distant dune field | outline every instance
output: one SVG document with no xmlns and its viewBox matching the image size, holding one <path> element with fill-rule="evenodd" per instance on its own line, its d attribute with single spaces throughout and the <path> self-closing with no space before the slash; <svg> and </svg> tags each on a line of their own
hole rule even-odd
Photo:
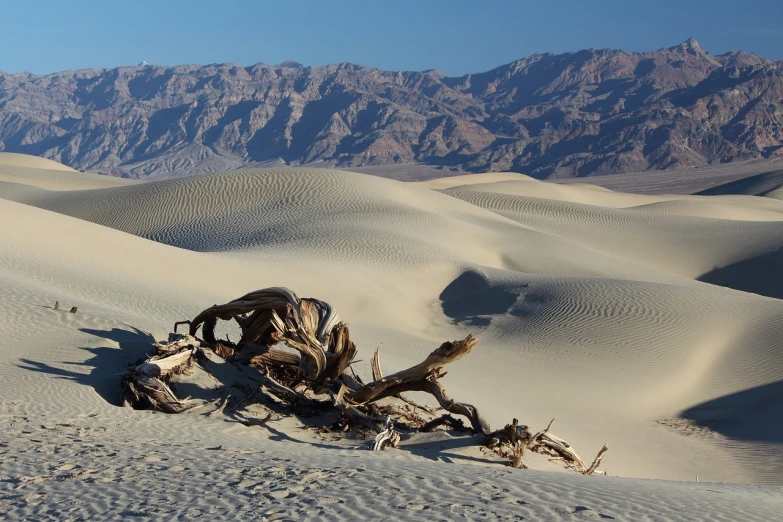
<svg viewBox="0 0 783 522">
<path fill-rule="evenodd" d="M 783 456 L 783 286 L 783 202 L 775 175 L 718 190 L 712 197 L 625 194 L 590 185 L 546 183 L 518 174 L 467 175 L 411 184 L 340 170 L 295 168 L 241 170 L 178 179 L 138 183 L 54 168 L 47 161 L 0 154 L 0 380 L 3 384 L 0 416 L 9 423 L 0 436 L 58 445 L 75 429 L 80 438 L 116 448 L 119 460 L 145 457 L 150 441 L 161 440 L 169 453 L 128 470 L 139 479 L 176 456 L 194 470 L 228 473 L 228 458 L 252 459 L 229 465 L 241 475 L 270 464 L 327 476 L 350 459 L 352 467 L 401 477 L 387 480 L 401 490 L 405 506 L 429 504 L 446 519 L 450 511 L 427 496 L 438 491 L 448 500 L 450 488 L 437 482 L 455 468 L 468 483 L 493 472 L 529 519 L 546 518 L 550 510 L 583 507 L 621 519 L 683 519 L 709 513 L 730 518 L 735 509 L 761 521 L 782 507 L 780 490 L 708 484 L 724 495 L 708 493 L 701 482 L 780 483 Z M 349 322 L 366 371 L 369 354 L 380 347 L 388 372 L 407 367 L 444 341 L 475 333 L 482 341 L 471 356 L 451 366 L 444 380 L 452 396 L 470 398 L 499 427 L 515 416 L 536 429 L 556 417 L 557 432 L 590 457 L 608 440 L 606 466 L 612 476 L 688 481 L 692 484 L 568 476 L 544 460 L 531 460 L 532 472 L 482 465 L 484 457 L 456 452 L 432 459 L 405 450 L 377 455 L 318 446 L 289 423 L 251 429 L 199 415 L 168 416 L 118 408 L 117 374 L 144 354 L 153 338 L 164 338 L 174 324 L 209 306 L 267 286 L 288 286 L 301 295 L 329 300 Z M 377 476 L 366 484 L 359 480 L 340 516 L 372 516 L 360 506 Z M 32 474 L 40 458 L 15 441 L 16 467 L 1 474 Z M 308 496 L 293 488 L 295 480 L 257 476 L 258 494 L 277 499 L 261 485 L 277 479 L 293 505 Z M 135 491 L 115 492 L 102 485 L 93 492 L 101 502 L 138 502 Z M 662 512 L 640 500 L 652 494 L 680 499 Z M 80 442 L 66 458 L 87 469 L 90 451 Z M 49 309 L 55 300 L 80 309 L 75 315 Z M 499 501 L 484 506 L 500 516 L 508 506 Z M 331 497 L 338 495 L 336 481 L 322 480 Z M 239 495 L 238 477 L 225 495 Z M 23 433 L 26 425 L 53 425 Z M 561 487 L 551 503 L 540 500 Z M 401 518 L 416 518 L 413 511 L 400 511 Z M 111 480 L 113 471 L 93 472 Z M 216 507 L 196 502 L 205 513 Z M 223 444 L 228 451 L 205 450 Z"/>
</svg>

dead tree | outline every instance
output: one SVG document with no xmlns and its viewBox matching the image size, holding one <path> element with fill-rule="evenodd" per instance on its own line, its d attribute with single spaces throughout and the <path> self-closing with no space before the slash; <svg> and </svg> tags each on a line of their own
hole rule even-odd
<svg viewBox="0 0 783 522">
<path fill-rule="evenodd" d="M 533 435 L 516 421 L 500 430 L 494 432 L 476 407 L 450 398 L 440 380 L 446 375 L 445 366 L 466 356 L 477 346 L 479 339 L 469 335 L 464 339 L 444 343 L 418 364 L 383 377 L 377 349 L 371 361 L 372 381 L 364 384 L 351 367 L 358 350 L 350 338 L 349 328 L 328 303 L 312 298 L 300 298 L 289 289 L 277 287 L 255 291 L 222 305 L 215 305 L 203 311 L 192 320 L 175 323 L 175 331 L 167 342 L 155 343 L 157 355 L 131 368 L 124 378 L 125 388 L 123 404 L 139 408 L 147 407 L 176 414 L 193 407 L 193 402 L 179 399 L 168 385 L 173 375 L 187 371 L 205 347 L 233 363 L 261 369 L 257 379 L 260 388 L 253 398 L 270 405 L 280 406 L 297 415 L 330 411 L 339 411 L 339 426 L 366 434 L 375 433 L 374 450 L 399 446 L 401 432 L 430 431 L 442 426 L 470 431 L 484 436 L 484 445 L 508 460 L 513 467 L 524 467 L 522 459 L 526 450 L 544 454 L 583 474 L 594 474 L 608 447 L 603 447 L 591 466 L 587 466 L 567 442 L 549 433 L 551 426 Z M 215 331 L 218 320 L 235 321 L 241 330 L 239 341 L 217 340 Z M 429 393 L 446 413 L 439 416 L 435 410 L 415 403 L 402 394 L 414 391 Z M 189 325 L 188 335 L 176 334 L 177 327 L 182 324 Z M 238 420 L 247 425 L 264 425 L 269 417 L 260 421 Z M 470 425 L 467 429 L 454 415 L 464 417 Z M 229 401 L 227 397 L 218 410 L 222 413 Z M 280 344 L 287 346 L 291 351 L 281 349 Z"/>
</svg>

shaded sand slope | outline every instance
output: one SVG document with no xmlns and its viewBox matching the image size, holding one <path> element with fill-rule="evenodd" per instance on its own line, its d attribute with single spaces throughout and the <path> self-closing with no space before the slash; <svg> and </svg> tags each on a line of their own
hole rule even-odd
<svg viewBox="0 0 783 522">
<path fill-rule="evenodd" d="M 139 441 L 168 433 L 168 440 L 229 440 L 231 444 L 264 445 L 269 433 L 189 416 L 168 417 L 110 407 L 115 370 L 140 355 L 152 336 L 164 336 L 173 321 L 193 316 L 201 308 L 265 286 L 284 285 L 331 302 L 350 323 L 362 355 L 380 347 L 388 373 L 411 364 L 442 341 L 477 332 L 482 338 L 479 353 L 451 367 L 445 383 L 453 396 L 473 400 L 497 427 L 516 415 L 536 428 L 556 416 L 558 431 L 587 456 L 609 439 L 608 471 L 626 476 L 749 482 L 779 482 L 780 440 L 768 435 L 754 439 L 749 432 L 780 433 L 778 383 L 783 377 L 783 301 L 694 281 L 704 266 L 780 243 L 780 223 L 669 214 L 532 197 L 506 212 L 495 203 L 526 196 L 478 191 L 450 194 L 358 174 L 324 170 L 278 169 L 236 172 L 121 187 L 64 192 L 8 183 L 0 185 L 0 201 L 0 220 L 17 224 L 0 230 L 0 267 L 3 344 L 0 354 L 7 401 L 21 401 L 9 410 L 78 418 L 88 411 L 126 428 L 123 437 Z M 642 235 L 666 254 L 649 260 L 635 252 L 644 242 L 621 243 L 617 236 Z M 79 305 L 80 313 L 72 316 L 44 308 L 55 300 Z M 746 390 L 752 390 L 756 417 L 735 406 Z M 313 452 L 311 445 L 263 446 L 271 451 Z M 727 404 L 706 420 L 703 405 Z M 295 431 L 285 430 L 276 438 L 299 437 Z M 761 210 L 744 205 L 737 212 Z"/>
<path fill-rule="evenodd" d="M 707 189 L 698 193 L 701 195 L 745 195 L 762 196 L 779 200 L 783 200 L 783 170 L 777 170 L 752 176 Z"/>
<path fill-rule="evenodd" d="M 783 165 L 783 160 L 779 159 L 759 160 L 739 161 L 678 169 L 658 171 L 629 172 L 621 174 L 613 174 L 590 177 L 590 182 L 615 191 L 642 194 L 693 194 L 719 185 L 762 173 L 780 169 Z M 574 180 L 553 180 L 554 183 L 572 183 Z"/>
<path fill-rule="evenodd" d="M 539 198 L 613 208 L 634 208 L 645 209 L 649 207 L 670 204 L 679 204 L 671 208 L 674 214 L 681 214 L 676 210 L 687 211 L 685 215 L 701 215 L 699 208 L 708 213 L 703 217 L 713 217 L 727 219 L 770 220 L 780 219 L 781 207 L 778 202 L 762 198 L 739 198 L 728 204 L 720 198 L 708 198 L 684 195 L 649 195 L 615 192 L 599 186 L 582 183 L 558 184 L 531 179 L 500 180 L 495 182 L 479 182 L 472 176 L 466 176 L 472 183 L 462 184 L 459 177 L 450 178 L 451 184 L 445 190 L 452 192 L 470 191 Z M 753 209 L 761 212 L 752 213 Z"/>
</svg>

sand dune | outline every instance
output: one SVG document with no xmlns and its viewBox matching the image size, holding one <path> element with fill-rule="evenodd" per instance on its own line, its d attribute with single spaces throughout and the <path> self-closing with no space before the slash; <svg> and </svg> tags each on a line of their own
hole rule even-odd
<svg viewBox="0 0 783 522">
<path fill-rule="evenodd" d="M 697 208 L 721 204 L 722 198 L 705 198 L 696 196 L 663 194 L 652 195 L 617 192 L 595 185 L 584 183 L 557 184 L 538 180 L 525 176 L 514 174 L 515 178 L 510 177 L 503 173 L 487 174 L 488 179 L 482 181 L 481 175 L 471 175 L 443 178 L 443 183 L 438 185 L 436 180 L 421 183 L 422 186 L 441 190 L 483 192 L 517 196 L 535 197 L 559 201 L 614 208 L 623 208 L 640 207 L 657 203 L 672 203 L 687 202 L 679 208 L 690 213 L 694 212 L 689 206 Z M 730 219 L 739 219 L 733 213 L 744 208 L 781 213 L 780 206 L 776 201 L 771 201 L 760 198 L 733 198 L 731 204 L 721 209 L 728 214 L 722 216 L 714 214 L 704 217 L 716 217 Z M 498 178 L 494 181 L 488 178 L 496 176 Z"/>
<path fill-rule="evenodd" d="M 638 278 L 668 282 L 669 275 L 651 271 L 641 276 L 637 266 L 528 227 L 497 214 L 425 188 L 355 173 L 321 169 L 285 169 L 239 171 L 81 192 L 55 192 L 28 187 L 24 193 L 0 185 L 0 197 L 62 213 L 175 246 L 200 251 L 227 252 L 242 256 L 291 255 L 295 252 L 317 252 L 320 259 L 363 266 L 384 266 L 406 271 L 420 272 L 427 265 L 475 263 L 480 265 L 534 273 Z M 437 282 L 430 291 L 442 289 Z"/>
<path fill-rule="evenodd" d="M 768 198 L 630 196 L 588 186 L 556 186 L 517 177 L 455 179 L 439 184 L 407 184 L 349 172 L 313 169 L 260 169 L 146 183 L 63 185 L 57 173 L 34 167 L 28 184 L 18 167 L 0 165 L 0 222 L 14 225 L 0 227 L 0 381 L 4 382 L 0 413 L 7 422 L 2 435 L 16 460 L 0 473 L 53 498 L 61 498 L 89 476 L 115 482 L 124 466 L 121 492 L 94 486 L 95 503 L 114 510 L 120 501 L 144 511 L 137 485 L 170 467 L 166 475 L 202 473 L 204 486 L 226 480 L 225 501 L 250 508 L 243 487 L 290 517 L 381 517 L 361 500 L 377 486 L 377 473 L 394 474 L 402 518 L 473 516 L 521 513 L 530 518 L 558 518 L 578 514 L 632 519 L 767 518 L 781 507 L 780 490 L 601 478 L 576 481 L 544 461 L 529 461 L 538 472 L 516 475 L 503 468 L 475 466 L 486 458 L 455 446 L 438 457 L 415 450 L 370 455 L 349 450 L 351 441 L 320 443 L 282 420 L 267 432 L 197 415 L 166 416 L 117 408 L 116 374 L 145 353 L 152 338 L 165 336 L 173 322 L 258 287 L 281 285 L 330 301 L 349 322 L 362 355 L 380 347 L 387 372 L 407 366 L 442 341 L 475 332 L 483 339 L 475 354 L 451 367 L 444 382 L 455 397 L 471 398 L 497 427 L 515 416 L 537 428 L 556 416 L 559 433 L 588 455 L 610 440 L 606 466 L 611 475 L 680 480 L 780 483 L 781 452 L 779 383 L 783 375 L 783 302 L 780 298 L 779 253 L 783 248 L 783 202 Z M 45 479 L 46 456 L 27 451 L 32 438 L 53 449 L 79 438 L 59 454 L 56 468 L 76 463 L 86 474 L 49 470 L 72 477 L 59 489 Z M 222 504 L 200 500 L 183 476 L 181 492 L 189 509 L 216 516 Z M 640 499 L 653 494 L 682 499 L 662 512 Z M 294 477 L 315 472 L 320 493 L 301 492 Z M 493 483 L 501 493 L 442 482 L 446 473 L 474 484 Z M 73 315 L 46 308 L 56 300 L 80 310 Z M 267 471 L 270 460 L 290 473 L 284 480 Z M 340 498 L 344 501 L 316 504 L 306 498 Z M 115 453 L 101 461 L 96 444 Z M 166 442 L 144 457 L 151 440 Z M 349 458 L 354 472 L 340 473 Z M 349 483 L 357 486 L 352 492 L 337 489 Z M 222 444 L 227 451 L 205 450 Z"/>
<path fill-rule="evenodd" d="M 708 189 L 755 175 L 780 169 L 783 165 L 783 159 L 774 159 L 739 161 L 735 161 L 727 163 L 717 163 L 696 167 L 684 167 L 679 169 L 630 172 L 589 177 L 591 183 L 619 192 L 630 192 L 640 194 L 694 194 Z M 572 178 L 563 180 L 551 180 L 555 183 L 573 184 Z"/>
<path fill-rule="evenodd" d="M 445 189 L 458 186 L 473 185 L 502 182 L 507 181 L 529 181 L 533 182 L 538 181 L 524 174 L 509 172 L 491 172 L 493 173 L 475 174 L 469 174 L 454 176 L 442 177 L 426 181 L 412 182 L 409 184 L 421 186 L 433 189 Z"/>
<path fill-rule="evenodd" d="M 458 187 L 444 192 L 449 195 L 491 211 L 541 232 L 562 238 L 622 260 L 684 277 L 697 278 L 710 271 L 776 250 L 783 246 L 783 214 L 746 208 L 721 208 L 710 203 L 682 201 L 670 201 L 664 204 L 672 212 L 661 212 L 664 203 L 637 206 L 630 208 L 615 208 L 537 197 L 481 191 Z M 749 221 L 753 217 L 762 217 L 765 221 Z M 720 215 L 720 220 L 709 216 Z"/>
<path fill-rule="evenodd" d="M 61 171 L 76 172 L 74 169 L 55 161 L 31 155 L 5 152 L 0 152 L 0 165 L 7 167 L 23 167 L 39 169 L 50 171 Z"/>
<path fill-rule="evenodd" d="M 88 173 L 78 172 L 66 166 L 50 160 L 14 153 L 0 153 L 0 184 L 5 185 L 7 190 L 13 190 L 12 185 L 17 185 L 16 190 L 25 191 L 31 188 L 41 188 L 53 191 L 61 191 L 82 190 L 122 186 L 137 183 L 130 180 Z"/>
</svg>

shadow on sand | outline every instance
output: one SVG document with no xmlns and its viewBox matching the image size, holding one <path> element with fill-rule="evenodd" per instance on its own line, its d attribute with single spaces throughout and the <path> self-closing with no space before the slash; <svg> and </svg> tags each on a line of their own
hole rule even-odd
<svg viewBox="0 0 783 522">
<path fill-rule="evenodd" d="M 699 277 L 699 281 L 778 299 L 783 299 L 783 280 L 780 276 L 780 269 L 783 264 L 783 249 L 775 251 L 720 268 L 715 269 Z"/>
<path fill-rule="evenodd" d="M 747 441 L 771 443 L 783 443 L 783 384 L 783 380 L 748 389 L 711 400 L 692 407 L 682 412 L 679 417 L 693 421 L 697 426 L 704 427 L 730 438 Z"/>
<path fill-rule="evenodd" d="M 81 347 L 92 354 L 88 360 L 74 362 L 67 362 L 61 367 L 30 359 L 22 359 L 19 366 L 27 370 L 49 374 L 62 379 L 67 379 L 92 388 L 107 402 L 119 406 L 122 391 L 120 377 L 128 367 L 151 355 L 155 338 L 149 333 L 127 325 L 127 329 L 115 328 L 109 330 L 79 329 L 83 332 L 116 343 L 120 346 Z M 201 379 L 180 381 L 176 383 L 175 389 L 178 396 L 202 400 L 206 409 L 196 408 L 200 415 L 211 416 L 221 401 L 229 398 L 234 405 L 253 394 L 252 390 L 258 386 L 258 382 L 252 378 L 259 370 L 205 357 L 199 360 L 199 373 L 210 376 L 211 386 Z M 347 450 L 370 447 L 372 439 L 365 440 L 347 435 L 338 442 L 320 441 L 307 431 L 334 424 L 338 418 L 335 411 L 307 416 L 296 415 L 281 403 L 277 408 L 262 400 L 267 411 L 273 412 L 274 419 L 263 427 L 270 440 L 300 444 L 314 447 Z M 460 449 L 476 447 L 481 436 L 451 435 L 441 432 L 419 435 L 400 445 L 402 449 L 414 455 L 435 461 L 497 464 L 493 460 L 459 453 Z M 294 415 L 304 431 L 301 437 L 277 427 L 277 420 Z M 241 424 L 249 417 L 229 406 L 221 416 L 224 421 Z M 67 366 L 77 366 L 79 370 L 68 370 Z"/>
<path fill-rule="evenodd" d="M 125 371 L 127 366 L 134 363 L 150 354 L 154 338 L 150 333 L 128 326 L 129 329 L 114 328 L 108 331 L 83 328 L 79 331 L 118 343 L 119 347 L 104 346 L 98 347 L 82 347 L 82 349 L 92 353 L 92 357 L 84 361 L 64 363 L 68 366 L 76 366 L 90 369 L 89 373 L 68 370 L 67 367 L 53 366 L 46 363 L 29 359 L 21 359 L 20 367 L 28 370 L 50 374 L 59 378 L 71 380 L 91 387 L 107 402 L 114 405 L 119 405 L 121 389 L 119 376 Z"/>
<path fill-rule="evenodd" d="M 497 465 L 500 460 L 454 452 L 455 450 L 466 449 L 478 450 L 484 437 L 484 435 L 452 435 L 445 432 L 433 432 L 426 434 L 420 434 L 411 440 L 402 442 L 400 448 L 412 454 L 430 460 L 451 463 L 476 463 Z"/>
<path fill-rule="evenodd" d="M 456 322 L 473 326 L 484 327 L 489 326 L 492 316 L 508 313 L 518 299 L 518 295 L 509 291 L 502 286 L 493 286 L 485 275 L 468 269 L 448 285 L 439 296 L 444 314 Z"/>
</svg>

